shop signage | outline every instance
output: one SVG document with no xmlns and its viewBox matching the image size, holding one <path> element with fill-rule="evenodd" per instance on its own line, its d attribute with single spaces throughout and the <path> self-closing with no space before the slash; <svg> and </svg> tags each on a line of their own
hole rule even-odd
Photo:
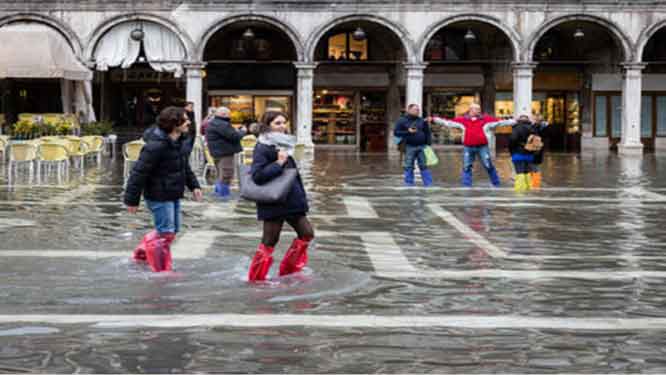
<svg viewBox="0 0 666 375">
<path fill-rule="evenodd" d="M 111 71 L 111 82 L 125 82 L 148 83 L 174 83 L 182 80 L 182 78 L 175 78 L 173 73 L 168 73 L 158 72 L 151 69 L 119 69 Z"/>
</svg>

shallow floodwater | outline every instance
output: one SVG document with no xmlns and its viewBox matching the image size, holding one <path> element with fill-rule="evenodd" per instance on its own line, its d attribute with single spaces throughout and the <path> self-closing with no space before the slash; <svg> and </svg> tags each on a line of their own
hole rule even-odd
<svg viewBox="0 0 666 375">
<path fill-rule="evenodd" d="M 609 155 L 548 155 L 543 167 L 544 190 L 522 194 L 513 193 L 509 155 L 500 154 L 496 163 L 504 184 L 502 189 L 491 188 L 487 177 L 477 164 L 474 189 L 459 189 L 460 150 L 440 151 L 441 164 L 434 169 L 436 188 L 402 188 L 400 160 L 394 155 L 320 151 L 301 163 L 317 237 L 310 251 L 310 264 L 302 274 L 281 278 L 275 276 L 280 260 L 295 234 L 287 229 L 277 249 L 271 280 L 254 286 L 246 282 L 247 268 L 261 235 L 253 203 L 243 201 L 219 202 L 211 196 L 209 186 L 204 203 L 184 202 L 184 228 L 173 248 L 176 273 L 155 275 L 129 260 L 132 249 L 151 227 L 149 214 L 145 210 L 132 217 L 122 207 L 122 160 L 105 159 L 101 168 L 89 167 L 83 177 L 73 172 L 66 185 L 57 185 L 54 178 L 32 187 L 25 174 L 9 188 L 3 170 L 0 174 L 0 357 L 0 372 L 98 372 L 102 373 L 259 372 L 319 373 L 410 372 L 518 373 L 527 372 L 651 372 L 666 372 L 666 328 L 623 328 L 612 319 L 600 326 L 586 323 L 598 318 L 619 319 L 666 318 L 666 235 L 663 230 L 666 199 L 666 156 L 647 155 L 640 160 Z M 248 322 L 223 320 L 233 314 L 266 318 L 263 326 L 243 327 Z M 100 316 L 99 321 L 59 323 L 57 317 Z M 303 324 L 278 325 L 281 316 L 303 316 Z M 216 324 L 187 323 L 204 313 L 218 319 Z M 409 321 L 421 317 L 438 317 L 442 320 L 428 327 Z M 155 315 L 175 316 L 170 324 L 141 321 Z M 487 318 L 489 323 L 482 327 L 454 317 Z M 112 324 L 114 317 L 138 316 L 135 323 Z M 388 316 L 406 320 L 402 327 L 383 323 Z M 26 314 L 42 316 L 30 322 L 11 321 Z M 533 328 L 526 321 L 554 322 Z M 330 316 L 335 326 L 320 323 Z"/>
</svg>

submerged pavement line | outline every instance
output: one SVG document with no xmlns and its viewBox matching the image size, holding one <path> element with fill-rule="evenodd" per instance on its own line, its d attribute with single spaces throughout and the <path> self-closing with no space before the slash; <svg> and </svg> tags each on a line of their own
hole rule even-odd
<svg viewBox="0 0 666 375">
<path fill-rule="evenodd" d="M 247 314 L 190 314 L 158 315 L 109 315 L 44 314 L 40 315 L 0 315 L 0 324 L 33 323 L 90 325 L 94 328 L 135 328 L 140 327 L 157 328 L 220 327 L 242 328 L 265 327 L 350 328 L 431 328 L 435 327 L 481 329 L 540 329 L 573 330 L 634 331 L 641 330 L 666 330 L 666 318 L 601 318 L 535 317 L 514 315 L 480 316 L 454 315 L 414 315 L 410 316 L 352 315 Z"/>
<path fill-rule="evenodd" d="M 437 205 L 431 204 L 427 206 L 432 212 L 457 230 L 471 242 L 485 251 L 491 256 L 495 258 L 504 258 L 508 255 L 505 251 L 491 243 L 486 239 L 470 227 L 459 220 L 450 212 Z"/>
</svg>

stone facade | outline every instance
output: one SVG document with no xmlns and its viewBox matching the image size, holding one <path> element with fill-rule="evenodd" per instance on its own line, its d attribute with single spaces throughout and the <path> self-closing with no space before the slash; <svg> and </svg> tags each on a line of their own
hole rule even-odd
<svg viewBox="0 0 666 375">
<path fill-rule="evenodd" d="M 620 2 L 614 0 L 528 1 L 467 1 L 457 0 L 401 1 L 359 0 L 323 1 L 231 1 L 211 0 L 173 1 L 135 1 L 113 0 L 104 1 L 34 0 L 11 1 L 1 0 L 0 5 L 0 26 L 17 21 L 32 21 L 46 24 L 58 30 L 66 37 L 81 60 L 91 64 L 95 46 L 101 37 L 115 25 L 130 20 L 140 19 L 164 25 L 179 36 L 187 52 L 187 66 L 191 69 L 201 69 L 206 42 L 221 28 L 239 21 L 257 20 L 281 30 L 289 37 L 296 51 L 298 105 L 298 132 L 302 143 L 311 144 L 309 131 L 312 114 L 312 92 L 315 48 L 322 37 L 335 26 L 352 21 L 365 21 L 379 24 L 397 36 L 405 49 L 404 72 L 408 101 L 421 103 L 423 86 L 424 53 L 427 44 L 438 30 L 453 23 L 470 20 L 492 25 L 509 38 L 513 55 L 514 99 L 518 107 L 528 106 L 532 96 L 533 51 L 540 38 L 550 29 L 564 22 L 575 20 L 594 23 L 609 31 L 620 46 L 625 79 L 622 86 L 624 106 L 640 108 L 642 51 L 650 37 L 666 25 L 666 2 L 643 0 Z M 623 115 L 623 135 L 621 151 L 634 152 L 641 149 L 636 124 L 640 119 L 640 111 L 630 110 Z M 201 114 L 201 74 L 188 73 L 188 97 L 195 102 Z"/>
</svg>

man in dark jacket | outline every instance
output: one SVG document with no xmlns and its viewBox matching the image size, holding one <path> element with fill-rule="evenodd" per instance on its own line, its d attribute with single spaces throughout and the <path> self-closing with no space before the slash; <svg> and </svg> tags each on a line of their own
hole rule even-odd
<svg viewBox="0 0 666 375">
<path fill-rule="evenodd" d="M 215 193 L 218 197 L 227 199 L 230 195 L 230 187 L 234 174 L 234 155 L 238 153 L 242 152 L 241 140 L 246 133 L 245 128 L 241 128 L 238 132 L 231 124 L 230 117 L 230 110 L 224 106 L 217 109 L 214 119 L 210 121 L 206 131 L 207 146 L 211 155 L 215 161 L 217 167 L 218 179 L 215 186 Z"/>
<path fill-rule="evenodd" d="M 410 104 L 407 109 L 407 114 L 399 119 L 395 125 L 394 136 L 401 138 L 405 145 L 404 181 L 407 186 L 414 186 L 414 162 L 417 161 L 423 181 L 424 186 L 432 186 L 432 175 L 426 165 L 424 151 L 426 146 L 431 145 L 431 131 L 429 126 L 420 115 L 420 109 L 418 105 L 414 104 Z"/>
</svg>

